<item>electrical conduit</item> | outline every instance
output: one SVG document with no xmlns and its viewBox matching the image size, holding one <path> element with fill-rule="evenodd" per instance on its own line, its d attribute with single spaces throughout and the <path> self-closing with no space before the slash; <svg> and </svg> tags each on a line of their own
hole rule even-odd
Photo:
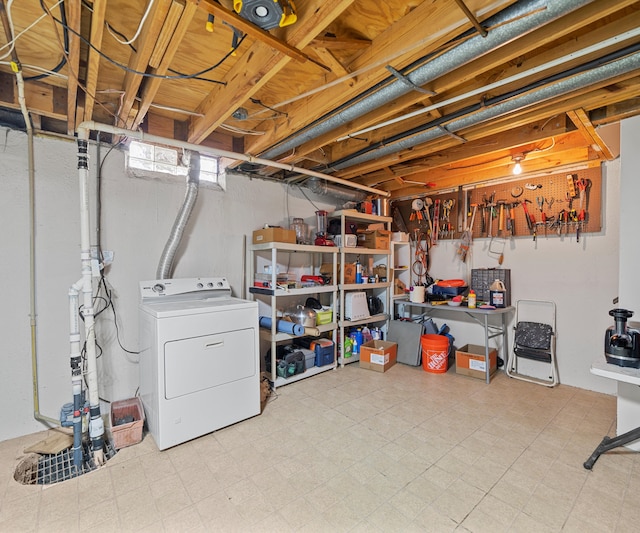
<svg viewBox="0 0 640 533">
<path fill-rule="evenodd" d="M 28 172 L 30 228 L 29 252 L 30 256 L 30 323 L 33 401 L 34 405 L 34 419 L 56 426 L 60 424 L 59 420 L 44 416 L 40 413 L 39 400 L 39 391 L 37 359 L 37 333 L 35 281 L 35 173 L 33 140 L 33 130 L 25 99 L 24 82 L 20 61 L 12 44 L 11 51 L 11 67 L 16 77 L 18 96 L 18 103 L 24 119 L 27 134 L 28 152 Z M 4 0 L 0 0 L 0 18 L 4 27 L 7 44 L 14 41 Z"/>
</svg>

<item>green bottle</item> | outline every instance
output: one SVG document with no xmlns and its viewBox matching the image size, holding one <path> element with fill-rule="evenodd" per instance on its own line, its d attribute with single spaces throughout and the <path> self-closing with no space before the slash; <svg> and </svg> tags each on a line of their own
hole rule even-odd
<svg viewBox="0 0 640 533">
<path fill-rule="evenodd" d="M 353 344 L 351 338 L 347 336 L 344 341 L 344 345 L 343 356 L 346 360 L 346 358 L 350 358 L 352 356 Z"/>
</svg>

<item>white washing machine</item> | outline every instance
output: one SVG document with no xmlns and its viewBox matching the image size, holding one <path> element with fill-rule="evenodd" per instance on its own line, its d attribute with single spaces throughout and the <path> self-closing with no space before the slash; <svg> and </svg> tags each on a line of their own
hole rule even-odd
<svg viewBox="0 0 640 533">
<path fill-rule="evenodd" d="M 259 332 L 257 303 L 232 297 L 230 287 L 226 278 L 172 279 L 140 282 L 141 300 L 139 307 L 140 326 L 140 394 L 144 407 L 148 427 L 159 449 L 163 450 L 259 414 L 260 402 Z"/>
</svg>

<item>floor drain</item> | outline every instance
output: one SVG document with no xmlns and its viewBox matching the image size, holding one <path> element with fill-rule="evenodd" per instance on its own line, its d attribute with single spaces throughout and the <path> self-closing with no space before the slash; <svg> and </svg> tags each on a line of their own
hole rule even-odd
<svg viewBox="0 0 640 533">
<path fill-rule="evenodd" d="M 95 470 L 97 466 L 94 461 L 87 442 L 83 446 L 83 462 L 81 468 L 76 467 L 73 462 L 73 453 L 71 449 L 67 449 L 55 454 L 38 454 L 32 453 L 26 456 L 18 465 L 14 473 L 14 479 L 18 482 L 25 485 L 45 485 L 61 482 Z M 106 462 L 117 453 L 111 442 L 107 442 L 104 449 Z"/>
</svg>

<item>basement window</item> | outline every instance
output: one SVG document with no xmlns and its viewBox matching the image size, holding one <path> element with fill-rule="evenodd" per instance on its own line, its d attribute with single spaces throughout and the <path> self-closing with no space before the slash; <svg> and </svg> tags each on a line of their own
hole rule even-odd
<svg viewBox="0 0 640 533">
<path fill-rule="evenodd" d="M 126 159 L 127 173 L 133 177 L 142 178 L 158 179 L 169 182 L 182 181 L 187 179 L 189 167 L 189 153 L 178 149 L 135 141 L 131 141 Z M 219 163 L 218 158 L 205 155 L 200 155 L 200 185 L 225 191 L 225 180 L 219 172 Z"/>
</svg>

